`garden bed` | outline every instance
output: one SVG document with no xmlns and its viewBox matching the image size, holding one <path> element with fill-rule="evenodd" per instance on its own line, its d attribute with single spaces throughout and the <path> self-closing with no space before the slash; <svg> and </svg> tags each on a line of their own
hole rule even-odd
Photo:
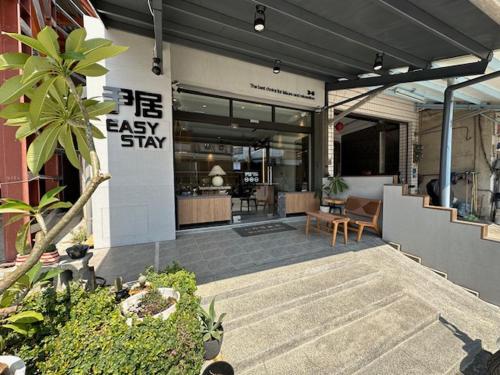
<svg viewBox="0 0 500 375">
<path fill-rule="evenodd" d="M 181 297 L 177 303 L 175 312 L 166 320 L 147 316 L 129 327 L 120 311 L 120 307 L 109 288 L 101 288 L 89 294 L 75 284 L 71 286 L 71 293 L 57 293 L 52 289 L 48 289 L 27 299 L 24 304 L 25 309 L 36 309 L 44 315 L 44 321 L 40 323 L 38 332 L 29 339 L 10 332 L 7 341 L 7 347 L 5 352 L 14 353 L 25 361 L 29 369 L 28 373 L 55 374 L 177 374 L 181 375 L 199 374 L 203 361 L 204 349 L 198 316 L 199 300 L 194 294 L 196 288 L 195 275 L 184 270 L 176 269 L 160 273 L 146 272 L 147 278 L 154 288 L 172 288 L 179 292 Z"/>
</svg>

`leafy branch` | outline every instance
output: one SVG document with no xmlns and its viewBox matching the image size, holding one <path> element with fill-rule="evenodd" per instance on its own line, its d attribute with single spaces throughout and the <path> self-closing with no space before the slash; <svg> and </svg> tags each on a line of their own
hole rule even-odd
<svg viewBox="0 0 500 375">
<path fill-rule="evenodd" d="M 64 228 L 83 208 L 99 185 L 111 177 L 100 170 L 100 164 L 94 143 L 94 138 L 100 139 L 105 137 L 100 130 L 90 122 L 112 111 L 116 104 L 112 101 L 100 102 L 82 97 L 83 87 L 75 85 L 71 77 L 75 74 L 87 76 L 101 76 L 107 73 L 107 69 L 97 62 L 125 52 L 127 47 L 114 45 L 108 40 L 100 38 L 86 39 L 86 31 L 82 28 L 72 31 L 66 39 L 64 53 L 60 50 L 57 32 L 46 26 L 35 38 L 13 33 L 6 34 L 38 52 L 40 56 L 32 56 L 22 53 L 7 53 L 0 56 L 0 70 L 11 69 L 16 70 L 21 69 L 22 73 L 6 80 L 0 88 L 0 104 L 8 104 L 0 113 L 0 117 L 6 119 L 5 125 L 17 127 L 16 139 L 24 139 L 29 136 L 35 136 L 27 151 L 27 159 L 28 169 L 36 176 L 43 166 L 53 155 L 58 144 L 64 149 L 69 160 L 74 167 L 81 169 L 80 155 L 92 168 L 92 176 L 76 202 L 52 228 L 46 228 L 42 215 L 33 216 L 43 230 L 37 233 L 34 246 L 28 259 L 0 281 L 0 294 L 2 294 L 33 267 L 37 264 L 44 250 Z M 24 96 L 30 99 L 30 103 L 19 103 L 18 100 Z"/>
</svg>

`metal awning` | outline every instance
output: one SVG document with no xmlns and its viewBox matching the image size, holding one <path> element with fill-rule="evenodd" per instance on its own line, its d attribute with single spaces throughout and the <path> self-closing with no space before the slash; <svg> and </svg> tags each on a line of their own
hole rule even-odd
<svg viewBox="0 0 500 375">
<path fill-rule="evenodd" d="M 448 76 L 481 74 L 492 57 L 492 51 L 500 48 L 500 26 L 486 13 L 467 0 L 368 0 L 286 0 L 163 0 L 163 39 L 169 41 L 198 48 L 272 67 L 276 59 L 281 60 L 281 69 L 322 79 L 333 89 L 384 84 L 386 79 L 393 80 L 394 69 L 405 67 L 420 80 L 426 80 L 426 74 L 431 73 L 430 77 L 444 78 Z M 147 0 L 92 0 L 93 4 L 106 25 L 136 33 L 153 36 L 153 19 Z M 453 70 L 433 66 L 433 62 L 465 55 L 472 56 L 483 64 L 467 64 Z M 253 24 L 257 4 L 265 5 L 265 31 L 256 33 Z M 373 73 L 373 64 L 377 53 L 384 53 L 383 69 L 377 72 L 382 77 L 358 78 L 362 74 Z M 486 0 L 494 5 L 496 0 Z"/>
</svg>

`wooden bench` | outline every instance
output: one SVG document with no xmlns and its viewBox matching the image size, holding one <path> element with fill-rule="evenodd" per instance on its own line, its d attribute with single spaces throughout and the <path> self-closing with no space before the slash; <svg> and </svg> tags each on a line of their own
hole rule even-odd
<svg viewBox="0 0 500 375">
<path fill-rule="evenodd" d="M 350 218 L 349 225 L 350 223 L 350 229 L 357 231 L 357 241 L 360 241 L 365 227 L 372 228 L 379 236 L 381 232 L 378 222 L 381 209 L 382 201 L 358 197 L 353 197 L 351 196 L 347 198 L 344 209 L 344 215 Z"/>
<path fill-rule="evenodd" d="M 332 229 L 331 246 L 335 246 L 338 228 L 339 224 L 343 224 L 344 243 L 347 244 L 348 236 L 348 223 L 350 219 L 345 216 L 334 215 L 329 213 L 319 212 L 306 212 L 307 216 L 307 220 L 305 229 L 306 237 L 310 236 L 309 235 L 311 220 L 311 218 L 315 218 L 317 224 L 315 229 L 321 234 L 321 221 L 327 222 L 327 230 L 328 228 L 328 224 L 332 224 Z"/>
</svg>

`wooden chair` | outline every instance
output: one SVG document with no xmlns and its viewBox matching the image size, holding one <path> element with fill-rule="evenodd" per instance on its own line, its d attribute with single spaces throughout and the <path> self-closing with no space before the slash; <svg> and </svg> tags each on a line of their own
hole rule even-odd
<svg viewBox="0 0 500 375">
<path fill-rule="evenodd" d="M 375 200 L 358 197 L 348 197 L 345 204 L 344 215 L 350 218 L 350 225 L 352 225 L 351 230 L 357 231 L 357 241 L 360 241 L 365 227 L 372 228 L 378 235 L 382 234 L 378 223 L 382 202 L 381 200 Z"/>
<path fill-rule="evenodd" d="M 264 213 L 265 212 L 267 212 L 267 208 L 273 206 L 274 194 L 274 190 L 272 185 L 260 185 L 256 187 L 255 194 L 256 203 L 257 211 L 259 206 L 263 206 Z"/>
</svg>

